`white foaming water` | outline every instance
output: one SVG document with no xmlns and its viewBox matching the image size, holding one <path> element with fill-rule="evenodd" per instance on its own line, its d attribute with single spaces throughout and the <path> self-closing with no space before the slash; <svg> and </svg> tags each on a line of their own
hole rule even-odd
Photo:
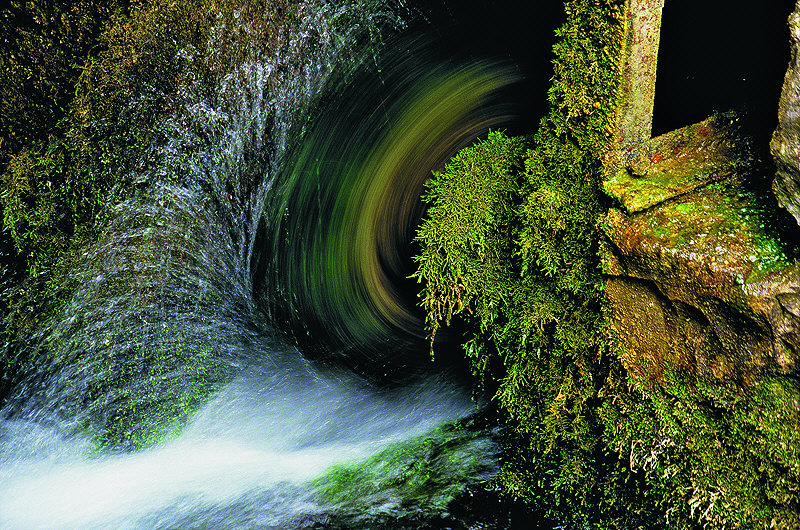
<svg viewBox="0 0 800 530">
<path fill-rule="evenodd" d="M 142 452 L 89 457 L 89 440 L 63 437 L 56 429 L 14 419 L 0 424 L 0 528 L 102 528 L 245 527 L 298 526 L 304 519 L 322 512 L 307 481 L 323 474 L 331 465 L 366 457 L 393 443 L 418 435 L 445 421 L 456 419 L 474 409 L 467 397 L 457 390 L 432 380 L 401 391 L 381 392 L 348 375 L 323 376 L 300 361 L 250 368 L 221 391 L 214 400 L 196 414 L 179 438 Z"/>
</svg>

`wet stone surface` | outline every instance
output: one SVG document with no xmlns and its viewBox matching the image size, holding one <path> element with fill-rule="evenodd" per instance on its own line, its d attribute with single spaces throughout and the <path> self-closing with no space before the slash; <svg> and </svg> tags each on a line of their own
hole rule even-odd
<svg viewBox="0 0 800 530">
<path fill-rule="evenodd" d="M 629 213 L 641 211 L 704 186 L 733 176 L 737 168 L 747 163 L 748 152 L 738 144 L 736 135 L 737 119 L 733 116 L 722 115 L 668 133 L 637 146 L 629 146 L 622 149 L 604 184 L 605 191 L 618 201 L 622 209 Z"/>
<path fill-rule="evenodd" d="M 668 367 L 679 367 L 692 373 L 748 386 L 762 369 L 776 369 L 785 373 L 795 369 L 800 345 L 800 320 L 793 314 L 800 291 L 800 268 L 770 225 L 770 213 L 763 198 L 746 186 L 754 171 L 747 146 L 736 137 L 736 118 L 723 115 L 667 134 L 621 156 L 621 161 L 605 180 L 605 190 L 618 204 L 605 217 L 606 244 L 603 256 L 612 323 L 625 348 L 624 361 L 629 371 L 638 377 L 658 381 Z"/>
<path fill-rule="evenodd" d="M 800 224 L 800 55 L 797 50 L 800 45 L 800 3 L 798 3 L 789 18 L 789 24 L 791 48 L 791 59 L 786 72 L 778 107 L 778 127 L 774 134 L 770 145 L 777 172 L 772 186 L 779 203 L 790 212 Z"/>
</svg>

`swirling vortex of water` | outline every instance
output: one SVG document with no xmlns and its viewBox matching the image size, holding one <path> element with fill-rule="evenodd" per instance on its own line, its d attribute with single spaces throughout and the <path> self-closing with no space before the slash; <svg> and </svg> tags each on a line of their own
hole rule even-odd
<svg viewBox="0 0 800 530">
<path fill-rule="evenodd" d="M 489 128 L 502 125 L 505 109 L 487 104 L 488 97 L 513 79 L 507 69 L 486 63 L 443 65 L 425 59 L 425 40 L 393 38 L 404 29 L 401 4 L 367 0 L 339 5 L 322 0 L 304 0 L 298 4 L 298 18 L 284 45 L 265 55 L 260 46 L 248 44 L 248 20 L 218 21 L 243 27 L 240 54 L 246 58 L 210 80 L 187 74 L 172 112 L 157 127 L 166 141 L 145 151 L 140 171 L 119 178 L 136 186 L 138 193 L 109 207 L 100 239 L 87 250 L 73 277 L 77 286 L 60 315 L 31 339 L 31 345 L 48 345 L 48 359 L 36 359 L 6 401 L 0 426 L 0 527 L 165 527 L 191 525 L 292 526 L 309 514 L 324 511 L 308 482 L 333 464 L 363 457 L 470 413 L 473 407 L 465 393 L 435 378 L 390 393 L 344 372 L 316 369 L 275 333 L 290 330 L 307 351 L 379 378 L 421 359 L 405 352 L 419 337 L 422 324 L 409 303 L 402 280 L 410 235 L 421 213 L 417 197 L 431 170 Z M 88 458 L 100 434 L 116 424 L 123 432 L 109 445 L 123 449 L 154 438 L 165 441 L 138 453 L 112 452 Z M 482 455 L 481 474 L 492 468 L 493 443 L 486 439 L 471 448 Z M 180 53 L 188 65 L 196 51 L 187 48 Z M 192 417 L 193 403 L 204 403 L 214 398 Z M 212 33 L 207 53 L 218 53 Z M 133 95 L 130 107 L 144 104 Z"/>
</svg>

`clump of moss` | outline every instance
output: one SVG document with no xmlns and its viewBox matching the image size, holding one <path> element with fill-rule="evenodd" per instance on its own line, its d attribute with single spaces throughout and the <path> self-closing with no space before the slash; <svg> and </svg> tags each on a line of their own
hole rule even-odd
<svg viewBox="0 0 800 530">
<path fill-rule="evenodd" d="M 422 198 L 431 205 L 428 211 L 428 220 L 421 225 L 416 239 L 423 244 L 421 254 L 414 259 L 420 265 L 414 276 L 425 283 L 422 304 L 428 315 L 432 354 L 434 337 L 442 321 L 446 326 L 456 314 L 467 312 L 484 332 L 494 325 L 497 317 L 516 287 L 516 280 L 512 263 L 517 261 L 513 233 L 516 223 L 515 207 L 521 200 L 521 172 L 526 143 L 521 139 L 512 139 L 499 132 L 493 132 L 487 139 L 461 151 L 426 184 L 428 190 Z M 475 357 L 475 362 L 482 366 L 481 358 Z"/>
<path fill-rule="evenodd" d="M 567 1 L 567 21 L 557 32 L 554 83 L 548 94 L 551 109 L 523 155 L 523 142 L 496 133 L 459 154 L 445 170 L 434 175 L 424 198 L 431 206 L 417 236 L 422 249 L 416 276 L 425 285 L 422 297 L 431 333 L 457 314 L 467 322 L 470 333 L 465 348 L 475 373 L 507 412 L 516 430 L 515 455 L 505 465 L 498 482 L 510 494 L 525 498 L 531 505 L 570 526 L 605 520 L 631 523 L 647 515 L 618 502 L 619 496 L 638 497 L 636 488 L 623 486 L 627 471 L 602 443 L 603 423 L 598 407 L 609 372 L 620 367 L 607 351 L 602 313 L 602 281 L 597 254 L 597 221 L 604 207 L 600 184 L 603 154 L 611 147 L 610 123 L 615 107 L 618 59 L 621 43 L 623 2 Z"/>
<path fill-rule="evenodd" d="M 434 519 L 446 523 L 445 516 L 471 488 L 481 481 L 492 477 L 497 471 L 495 462 L 497 448 L 493 433 L 482 425 L 484 421 L 477 415 L 451 423 L 446 423 L 422 435 L 409 440 L 392 444 L 366 459 L 334 466 L 323 475 L 312 481 L 317 500 L 325 506 L 332 507 L 333 521 L 329 521 L 330 526 L 337 528 L 368 527 L 414 527 L 427 526 L 424 521 Z"/>
<path fill-rule="evenodd" d="M 797 413 L 798 387 L 795 378 L 765 374 L 746 392 L 729 382 L 697 377 L 684 369 L 669 366 L 665 373 L 666 384 L 655 385 L 642 381 L 628 382 L 628 390 L 619 393 L 615 402 L 603 405 L 607 440 L 642 478 L 657 507 L 654 523 L 671 528 L 795 528 L 800 523 L 798 499 L 798 434 L 800 430 L 800 418 Z"/>
</svg>

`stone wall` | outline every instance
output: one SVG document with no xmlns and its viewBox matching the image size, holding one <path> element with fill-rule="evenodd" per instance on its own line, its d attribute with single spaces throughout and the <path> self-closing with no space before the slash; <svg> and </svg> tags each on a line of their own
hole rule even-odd
<svg viewBox="0 0 800 530">
<path fill-rule="evenodd" d="M 747 387 L 764 369 L 788 373 L 796 370 L 800 346 L 800 267 L 793 254 L 791 241 L 782 240 L 774 224 L 775 198 L 759 192 L 751 183 L 771 180 L 772 166 L 757 162 L 735 115 L 721 115 L 652 139 L 641 114 L 652 109 L 653 90 L 630 90 L 630 86 L 654 86 L 661 9 L 664 2 L 629 0 L 628 54 L 623 58 L 616 145 L 608 157 L 604 187 L 614 204 L 603 221 L 607 238 L 602 254 L 607 280 L 607 296 L 612 325 L 622 346 L 624 364 L 633 377 L 658 382 L 671 367 Z M 779 170 L 773 186 L 779 203 L 800 220 L 800 71 L 797 48 L 800 38 L 800 0 L 790 19 L 793 52 L 780 103 L 780 124 L 771 145 Z M 647 39 L 630 38 L 639 34 L 649 35 Z"/>
<path fill-rule="evenodd" d="M 800 55 L 797 50 L 800 45 L 800 0 L 789 18 L 791 60 L 785 76 L 778 108 L 778 127 L 773 136 L 770 147 L 775 160 L 777 173 L 773 182 L 773 190 L 780 205 L 788 210 L 800 224 Z"/>
<path fill-rule="evenodd" d="M 604 260 L 612 325 L 623 345 L 623 361 L 630 373 L 638 378 L 658 381 L 668 367 L 679 367 L 699 376 L 709 376 L 747 386 L 762 369 L 770 367 L 785 372 L 795 369 L 800 345 L 800 267 L 787 256 L 782 242 L 771 232 L 769 210 L 745 184 L 759 167 L 751 165 L 746 142 L 739 137 L 736 116 L 721 116 L 651 139 L 633 162 L 610 173 L 604 187 L 617 204 L 605 216 L 606 241 Z"/>
</svg>

